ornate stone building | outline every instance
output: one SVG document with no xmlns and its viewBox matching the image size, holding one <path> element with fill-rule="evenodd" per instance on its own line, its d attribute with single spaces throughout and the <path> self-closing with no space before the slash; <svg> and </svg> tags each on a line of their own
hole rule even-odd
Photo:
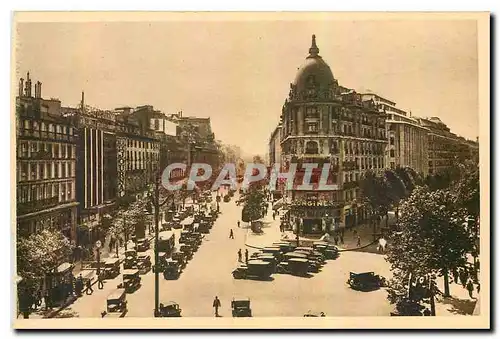
<svg viewBox="0 0 500 339">
<path fill-rule="evenodd" d="M 32 83 L 28 72 L 26 80 L 20 78 L 19 87 L 19 93 L 16 99 L 16 150 L 17 232 L 17 236 L 28 236 L 45 228 L 53 228 L 59 230 L 70 240 L 75 240 L 77 209 L 78 204 L 75 194 L 76 132 L 68 120 L 61 115 L 61 102 L 56 99 L 45 100 L 41 96 L 42 83 L 36 82 L 34 95 L 32 95 Z"/>
<path fill-rule="evenodd" d="M 321 167 L 312 172 L 313 190 L 298 190 L 296 186 L 290 191 L 284 190 L 285 201 L 288 206 L 292 224 L 299 227 L 303 233 L 319 233 L 338 227 L 349 226 L 355 224 L 365 217 L 365 213 L 359 199 L 360 191 L 357 183 L 368 169 L 378 171 L 384 169 L 384 152 L 387 142 L 384 113 L 380 111 L 373 100 L 362 101 L 362 95 L 339 85 L 327 63 L 320 57 L 314 34 L 309 54 L 290 87 L 289 95 L 283 106 L 281 117 L 282 124 L 281 139 L 281 162 L 286 172 L 291 163 L 298 163 L 295 185 L 301 184 L 304 173 L 303 163 L 317 163 Z M 322 165 L 327 163 L 331 165 L 327 184 L 336 185 L 336 189 L 325 191 L 317 190 Z"/>
</svg>

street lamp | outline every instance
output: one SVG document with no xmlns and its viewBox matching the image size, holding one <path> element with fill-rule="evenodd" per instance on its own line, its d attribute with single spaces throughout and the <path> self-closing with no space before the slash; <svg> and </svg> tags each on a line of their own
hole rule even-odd
<svg viewBox="0 0 500 339">
<path fill-rule="evenodd" d="M 158 171 L 157 172 L 153 189 L 153 194 L 149 193 L 148 196 L 154 209 L 154 222 L 155 232 L 154 251 L 155 261 L 154 265 L 155 283 L 155 304 L 154 315 L 156 318 L 159 314 L 159 266 L 159 252 L 158 248 L 159 228 L 159 217 L 160 207 L 164 206 L 172 197 L 173 199 L 173 194 L 166 197 L 164 201 L 160 203 L 160 191 L 161 177 Z"/>
</svg>

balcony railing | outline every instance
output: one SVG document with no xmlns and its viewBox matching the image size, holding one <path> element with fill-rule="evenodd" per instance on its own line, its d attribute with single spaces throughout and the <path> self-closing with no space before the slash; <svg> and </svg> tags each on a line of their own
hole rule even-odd
<svg viewBox="0 0 500 339">
<path fill-rule="evenodd" d="M 31 137 L 39 139 L 55 140 L 59 141 L 74 142 L 75 140 L 75 136 L 66 134 L 51 132 L 45 131 L 41 131 L 29 129 L 20 129 L 18 134 L 22 137 Z"/>
<path fill-rule="evenodd" d="M 56 196 L 57 197 L 53 197 L 45 199 L 33 201 L 22 203 L 18 203 L 17 206 L 17 211 L 18 215 L 20 215 L 34 212 L 53 207 L 59 204 L 58 197 Z"/>
<path fill-rule="evenodd" d="M 347 182 L 343 184 L 343 189 L 350 189 L 355 188 L 359 186 L 359 182 L 357 181 L 350 181 L 352 182 Z"/>
</svg>

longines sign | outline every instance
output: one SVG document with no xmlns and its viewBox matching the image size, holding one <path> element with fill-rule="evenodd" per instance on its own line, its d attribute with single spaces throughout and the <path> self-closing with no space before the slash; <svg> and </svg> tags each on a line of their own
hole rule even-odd
<svg viewBox="0 0 500 339">
<path fill-rule="evenodd" d="M 341 204 L 339 202 L 331 201 L 314 200 L 311 200 L 307 201 L 292 201 L 291 206 L 294 207 L 333 207 L 338 206 Z"/>
</svg>

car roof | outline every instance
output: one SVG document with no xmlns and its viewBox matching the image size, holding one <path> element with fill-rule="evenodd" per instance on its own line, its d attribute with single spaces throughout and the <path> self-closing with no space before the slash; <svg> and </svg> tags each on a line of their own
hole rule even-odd
<svg viewBox="0 0 500 339">
<path fill-rule="evenodd" d="M 269 265 L 269 263 L 265 261 L 261 260 L 249 260 L 247 266 L 251 264 L 256 265 Z"/>
<path fill-rule="evenodd" d="M 115 263 L 120 260 L 117 258 L 109 258 L 104 262 L 107 263 Z"/>
<path fill-rule="evenodd" d="M 122 271 L 123 275 L 131 275 L 136 274 L 140 271 L 136 269 L 125 269 Z"/>
<path fill-rule="evenodd" d="M 309 261 L 305 258 L 293 258 L 289 259 L 289 262 L 307 262 Z"/>
<path fill-rule="evenodd" d="M 125 290 L 123 289 L 116 289 L 109 294 L 107 298 L 108 300 L 117 299 L 121 298 L 125 292 Z"/>
</svg>

